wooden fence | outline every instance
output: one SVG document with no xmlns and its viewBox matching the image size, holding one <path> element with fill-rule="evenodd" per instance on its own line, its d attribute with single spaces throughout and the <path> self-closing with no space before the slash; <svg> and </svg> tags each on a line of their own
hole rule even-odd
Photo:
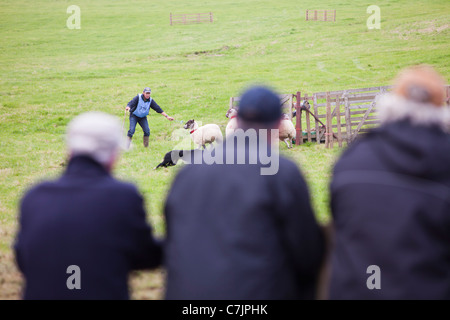
<svg viewBox="0 0 450 320">
<path fill-rule="evenodd" d="M 213 14 L 214 13 L 210 12 L 208 13 L 204 13 L 182 14 L 174 14 L 170 13 L 170 25 L 179 24 L 186 24 L 203 23 L 207 22 L 212 23 L 213 21 Z"/>
<path fill-rule="evenodd" d="M 335 22 L 336 20 L 336 11 L 335 9 L 333 10 L 306 10 L 306 21 L 331 21 Z"/>
<path fill-rule="evenodd" d="M 310 96 L 306 94 L 302 97 L 300 92 L 297 92 L 295 105 L 296 115 L 296 125 L 297 137 L 303 137 L 296 140 L 296 145 L 301 144 L 306 141 L 310 142 L 315 141 L 319 143 L 325 143 L 326 147 L 333 148 L 335 141 L 341 148 L 344 142 L 349 144 L 355 140 L 358 135 L 366 133 L 372 128 L 378 126 L 380 122 L 377 111 L 376 105 L 377 97 L 392 90 L 392 86 L 375 87 L 315 93 Z M 450 86 L 446 86 L 447 100 L 447 105 L 450 106 Z M 302 107 L 305 101 L 309 103 L 309 108 Z M 306 114 L 302 120 L 302 113 Z"/>
<path fill-rule="evenodd" d="M 342 148 L 344 141 L 348 145 L 356 139 L 358 135 L 366 133 L 380 124 L 376 106 L 377 98 L 381 95 L 391 91 L 392 86 L 380 86 L 378 87 L 352 89 L 339 91 L 319 92 L 310 95 L 306 94 L 302 95 L 300 91 L 295 94 L 284 94 L 280 96 L 283 106 L 283 112 L 289 115 L 292 121 L 292 116 L 294 109 L 296 114 L 295 119 L 296 135 L 295 144 L 298 145 L 307 142 L 325 143 L 326 148 L 333 148 L 335 143 Z M 240 97 L 231 97 L 229 108 L 237 108 Z M 450 86 L 446 86 L 447 104 L 450 108 Z"/>
<path fill-rule="evenodd" d="M 365 133 L 379 124 L 376 106 L 376 98 L 380 95 L 385 93 L 391 90 L 391 86 L 382 86 L 378 87 L 345 90 L 341 91 L 321 92 L 315 93 L 310 96 L 306 95 L 302 97 L 299 91 L 296 96 L 296 106 L 297 114 L 296 123 L 297 137 L 301 136 L 301 139 L 296 139 L 296 145 L 301 144 L 305 141 L 325 142 L 326 147 L 333 147 L 335 140 L 341 148 L 344 142 L 350 143 L 356 138 L 358 134 Z M 308 101 L 310 108 L 306 109 L 301 107 L 305 100 Z M 305 112 L 305 120 L 302 119 L 302 112 Z"/>
</svg>

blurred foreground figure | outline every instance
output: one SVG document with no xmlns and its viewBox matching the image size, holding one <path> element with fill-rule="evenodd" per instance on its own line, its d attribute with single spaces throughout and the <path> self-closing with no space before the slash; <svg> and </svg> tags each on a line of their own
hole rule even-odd
<svg viewBox="0 0 450 320">
<path fill-rule="evenodd" d="M 349 147 L 335 166 L 331 187 L 331 206 L 334 223 L 334 248 L 331 259 L 331 284 L 329 288 L 329 299 L 450 299 L 450 138 L 446 131 L 448 127 L 448 107 L 444 106 L 445 94 L 445 81 L 431 66 L 417 66 L 403 70 L 395 80 L 393 92 L 384 96 L 376 103 L 383 124 Z"/>
<path fill-rule="evenodd" d="M 22 200 L 20 210 L 20 226 L 15 245 L 16 261 L 25 278 L 24 299 L 129 299 L 127 280 L 129 272 L 135 269 L 158 267 L 162 258 L 161 246 L 153 237 L 151 227 L 147 222 L 142 199 L 135 186 L 115 180 L 111 175 L 111 171 L 119 155 L 122 141 L 120 123 L 112 116 L 96 112 L 90 112 L 79 116 L 70 123 L 67 134 L 67 142 L 70 159 L 65 173 L 56 181 L 40 183 L 27 192 Z"/>
<path fill-rule="evenodd" d="M 271 147 L 273 141 L 278 141 L 278 128 L 281 117 L 281 107 L 279 97 L 269 89 L 262 87 L 254 87 L 245 92 L 241 99 L 237 117 L 238 129 L 206 156 L 210 150 L 203 150 L 204 164 L 189 164 L 181 170 L 173 182 L 166 202 L 165 211 L 167 227 L 167 239 L 165 250 L 167 273 L 166 299 L 240 300 L 249 299 L 315 299 L 317 280 L 324 251 L 324 239 L 311 207 L 307 185 L 296 164 L 282 157 Z M 208 158 L 217 160 L 213 163 L 206 163 Z"/>
</svg>

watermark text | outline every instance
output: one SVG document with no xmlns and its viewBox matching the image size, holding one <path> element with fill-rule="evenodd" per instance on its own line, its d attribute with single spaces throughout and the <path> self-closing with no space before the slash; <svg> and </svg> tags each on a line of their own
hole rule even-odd
<svg viewBox="0 0 450 320">
<path fill-rule="evenodd" d="M 370 290 L 377 289 L 381 289 L 381 270 L 379 266 L 375 265 L 369 265 L 367 269 L 366 274 L 371 274 L 368 278 L 366 282 L 367 288 Z"/>
<path fill-rule="evenodd" d="M 81 11 L 79 6 L 74 5 L 70 5 L 67 9 L 66 12 L 72 15 L 68 17 L 68 18 L 66 22 L 67 28 L 70 29 L 81 29 Z"/>
<path fill-rule="evenodd" d="M 68 278 L 66 282 L 66 285 L 69 290 L 77 289 L 81 289 L 81 271 L 79 266 L 75 265 L 69 265 L 66 271 L 67 274 L 71 274 Z"/>
<path fill-rule="evenodd" d="M 375 5 L 371 5 L 367 8 L 366 13 L 371 14 L 367 20 L 366 25 L 369 30 L 374 29 L 380 29 L 381 27 L 381 12 L 380 7 L 379 7 Z"/>
</svg>

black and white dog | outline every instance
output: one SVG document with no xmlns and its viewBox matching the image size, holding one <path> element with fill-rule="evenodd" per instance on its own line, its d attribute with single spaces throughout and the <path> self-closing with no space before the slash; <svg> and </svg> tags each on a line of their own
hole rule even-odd
<svg viewBox="0 0 450 320">
<path fill-rule="evenodd" d="M 160 163 L 153 169 L 157 169 L 161 167 L 167 167 L 176 165 L 177 161 L 182 157 L 183 157 L 183 150 L 173 150 L 171 151 L 166 153 L 161 163 Z M 173 157 L 171 156 L 174 155 Z"/>
<path fill-rule="evenodd" d="M 186 163 L 194 163 L 194 157 L 198 156 L 201 157 L 202 150 L 198 149 L 193 149 L 195 150 L 173 150 L 166 153 L 161 163 L 160 163 L 153 169 L 157 169 L 161 167 L 165 167 L 166 168 L 170 166 L 175 166 L 180 159 Z"/>
</svg>

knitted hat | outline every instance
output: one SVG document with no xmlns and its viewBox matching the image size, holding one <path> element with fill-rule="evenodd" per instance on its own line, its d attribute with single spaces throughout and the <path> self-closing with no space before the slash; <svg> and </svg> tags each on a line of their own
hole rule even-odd
<svg viewBox="0 0 450 320">
<path fill-rule="evenodd" d="M 426 65 L 420 65 L 411 67 L 405 69 L 398 74 L 394 82 L 394 87 L 393 92 L 398 95 L 415 102 L 424 103 L 429 103 L 439 107 L 443 105 L 445 100 L 445 80 L 433 67 Z"/>
</svg>

